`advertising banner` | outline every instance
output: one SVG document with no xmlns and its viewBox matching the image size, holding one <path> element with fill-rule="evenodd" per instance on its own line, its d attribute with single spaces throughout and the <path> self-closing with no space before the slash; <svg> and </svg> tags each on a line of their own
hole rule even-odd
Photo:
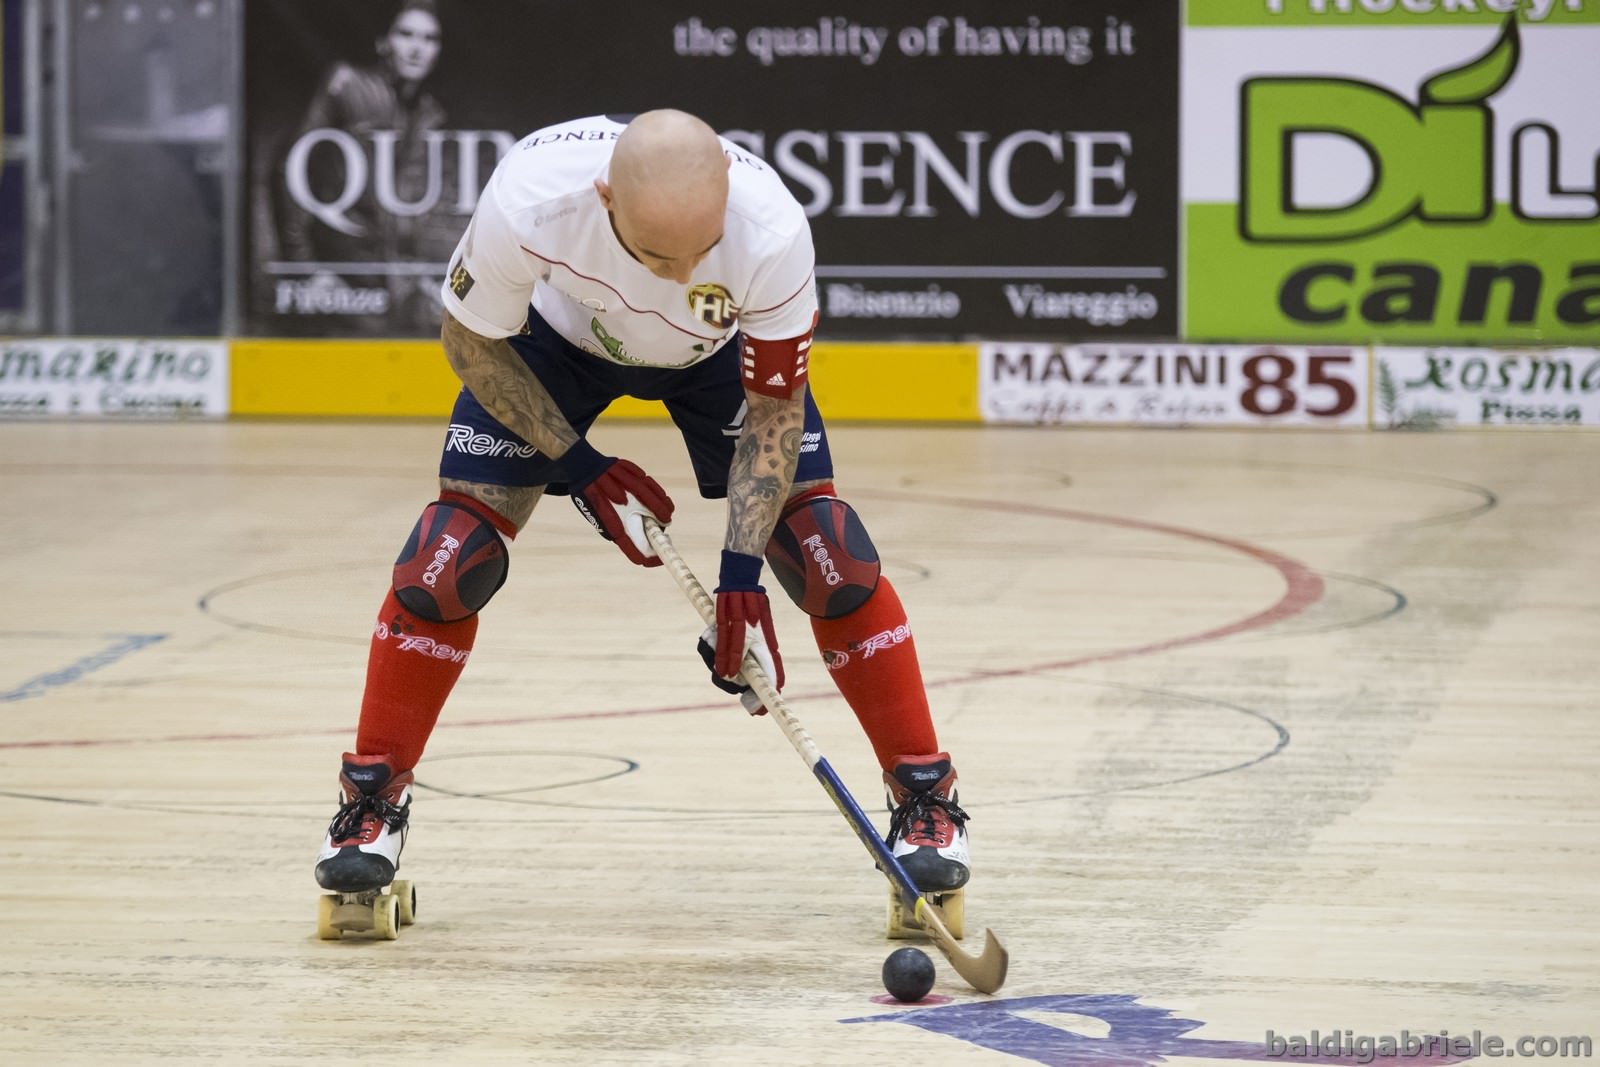
<svg viewBox="0 0 1600 1067">
<path fill-rule="evenodd" d="M 0 341 L 0 419 L 21 416 L 101 416 L 162 419 L 227 416 L 229 407 L 228 345 L 220 341 L 121 340 L 109 339 L 39 339 Z"/>
<path fill-rule="evenodd" d="M 1192 339 L 1494 344 L 1554 344 L 1594 338 L 1600 330 L 1600 128 L 1593 116 L 1600 92 L 1600 0 L 1205 0 L 1187 3 L 1183 39 L 1183 190 L 1186 259 L 1185 336 Z"/>
<path fill-rule="evenodd" d="M 1589 348 L 1561 348 L 1522 352 L 1490 349 L 1378 347 L 1373 354 L 1375 372 L 1373 426 L 1386 429 L 1549 428 L 1600 428 L 1600 350 Z"/>
<path fill-rule="evenodd" d="M 0 314 L 24 311 L 27 296 L 26 201 L 26 161 L 13 158 L 8 141 L 18 141 L 24 135 L 23 23 L 24 5 L 20 3 L 0 3 Z"/>
<path fill-rule="evenodd" d="M 251 213 L 246 330 L 259 335 L 431 335 L 438 329 L 436 293 L 450 252 L 495 161 L 526 133 L 569 118 L 676 107 L 699 114 L 731 140 L 773 164 L 805 208 L 815 232 L 823 336 L 872 338 L 1151 337 L 1177 332 L 1178 4 L 1170 0 L 1092 0 L 1054 6 L 1003 0 L 925 10 L 891 0 L 866 0 L 843 7 L 802 0 L 775 7 L 724 0 L 633 5 L 622 29 L 598 27 L 592 5 L 569 0 L 443 0 L 406 4 L 257 0 L 246 6 L 246 105 Z"/>
<path fill-rule="evenodd" d="M 1343 347 L 1152 345 L 1057 345 L 1041 343 L 991 343 L 980 346 L 980 410 L 985 422 L 1041 424 L 1095 424 L 1366 427 L 1367 351 Z"/>
</svg>

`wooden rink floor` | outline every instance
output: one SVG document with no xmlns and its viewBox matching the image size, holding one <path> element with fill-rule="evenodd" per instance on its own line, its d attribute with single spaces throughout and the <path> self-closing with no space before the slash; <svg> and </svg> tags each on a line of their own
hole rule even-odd
<svg viewBox="0 0 1600 1067">
<path fill-rule="evenodd" d="M 701 625 L 666 573 L 632 568 L 559 498 L 540 504 L 422 765 L 402 871 L 419 885 L 419 921 L 394 942 L 317 940 L 313 860 L 334 804 L 339 753 L 352 743 L 370 630 L 396 551 L 434 487 L 442 423 L 0 424 L 0 476 L 10 537 L 0 682 L 0 1065 L 28 1064 L 1201 1064 L 1273 1062 L 1269 1035 L 1596 1037 L 1600 1011 L 1600 435 L 831 427 L 840 493 L 864 516 L 911 617 L 942 743 L 956 758 L 974 846 L 968 927 L 992 927 L 1013 954 L 1009 982 L 994 998 L 971 992 L 939 958 L 936 998 L 915 1007 L 880 1001 L 886 883 L 780 732 L 713 689 L 692 649 Z M 774 596 L 791 706 L 880 827 L 886 824 L 877 764 L 817 657 L 803 615 Z M 678 500 L 673 539 L 703 578 L 713 579 L 724 505 L 697 499 L 676 433 L 666 424 L 601 423 L 596 443 L 649 469 Z"/>
</svg>

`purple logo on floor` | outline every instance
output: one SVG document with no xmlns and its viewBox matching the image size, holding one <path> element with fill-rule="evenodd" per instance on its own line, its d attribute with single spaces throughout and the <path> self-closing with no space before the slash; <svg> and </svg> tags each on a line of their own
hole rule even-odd
<svg viewBox="0 0 1600 1067">
<path fill-rule="evenodd" d="M 1375 1049 L 1355 1049 L 1338 1041 L 1336 1031 L 1324 1051 L 1314 1046 L 1304 1050 L 1257 1042 L 1185 1037 L 1204 1023 L 1177 1017 L 1168 1009 L 1137 1003 L 1137 996 L 1120 994 L 1039 996 L 948 1005 L 841 1020 L 846 1023 L 902 1023 L 1050 1067 L 1155 1067 L 1170 1057 L 1293 1063 L 1362 1064 L 1422 1063 L 1444 1065 L 1472 1058 L 1440 1051 L 1384 1054 Z M 1064 1018 L 1060 1027 L 1038 1019 L 1046 1015 L 1077 1016 L 1093 1021 L 1089 1026 Z"/>
</svg>

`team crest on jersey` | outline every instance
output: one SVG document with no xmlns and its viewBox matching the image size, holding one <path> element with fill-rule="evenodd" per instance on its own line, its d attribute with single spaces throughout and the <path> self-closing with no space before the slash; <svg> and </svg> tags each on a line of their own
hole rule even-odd
<svg viewBox="0 0 1600 1067">
<path fill-rule="evenodd" d="M 718 283 L 701 283 L 691 287 L 687 292 L 687 300 L 692 313 L 700 320 L 720 330 L 725 330 L 735 322 L 739 311 L 727 289 Z"/>
<path fill-rule="evenodd" d="M 459 299 L 464 299 L 474 284 L 475 280 L 467 270 L 463 262 L 455 266 L 451 271 L 449 279 L 449 285 L 452 293 Z"/>
</svg>

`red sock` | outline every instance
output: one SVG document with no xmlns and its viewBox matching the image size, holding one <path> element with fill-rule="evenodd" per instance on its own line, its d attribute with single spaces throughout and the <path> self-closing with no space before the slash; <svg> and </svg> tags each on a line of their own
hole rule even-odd
<svg viewBox="0 0 1600 1067">
<path fill-rule="evenodd" d="M 395 772 L 412 769 L 420 758 L 444 704 L 463 669 L 479 626 L 477 614 L 456 622 L 442 623 L 421 619 L 405 609 L 391 589 L 382 607 L 369 655 L 366 686 L 361 706 L 355 753 L 362 755 L 391 755 Z"/>
<path fill-rule="evenodd" d="M 940 751 L 930 714 L 914 644 L 903 607 L 888 577 L 881 577 L 873 595 L 855 611 L 836 619 L 812 618 L 813 631 L 832 678 L 866 732 L 882 768 L 888 770 L 896 756 L 933 754 Z"/>
<path fill-rule="evenodd" d="M 402 606 L 392 588 L 383 603 L 370 647 L 366 686 L 362 700 L 355 751 L 359 755 L 390 755 L 396 772 L 412 769 L 420 759 L 442 709 L 468 659 L 478 627 L 477 613 L 455 622 L 434 622 L 418 617 Z M 441 499 L 471 509 L 495 526 L 508 541 L 517 533 L 511 522 L 468 496 L 446 492 Z"/>
</svg>

